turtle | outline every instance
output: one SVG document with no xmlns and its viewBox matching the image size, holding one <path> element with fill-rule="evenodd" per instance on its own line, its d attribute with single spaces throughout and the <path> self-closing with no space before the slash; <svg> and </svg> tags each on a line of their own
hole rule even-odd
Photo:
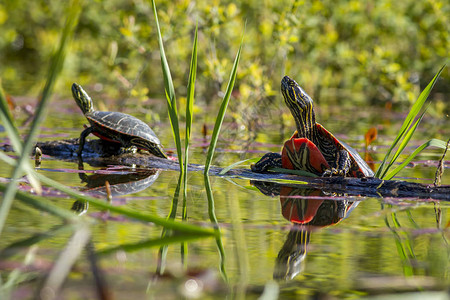
<svg viewBox="0 0 450 300">
<path fill-rule="evenodd" d="M 81 156 L 85 142 L 86 137 L 91 133 L 103 140 L 119 143 L 126 148 L 134 147 L 145 150 L 158 157 L 167 158 L 162 148 L 160 141 L 154 132 L 147 124 L 133 116 L 119 112 L 112 112 L 98 111 L 94 110 L 92 99 L 90 97 L 79 84 L 73 82 L 72 89 L 72 93 L 75 101 L 89 122 L 91 126 L 86 128 L 81 134 L 79 140 L 79 147 L 77 152 L 78 156 Z"/>
<path fill-rule="evenodd" d="M 281 91 L 285 102 L 294 118 L 296 125 L 296 130 L 290 139 L 284 143 L 281 154 L 277 153 L 267 153 L 255 164 L 251 166 L 252 171 L 261 173 L 266 172 L 269 167 L 273 167 L 302 170 L 321 176 L 373 177 L 374 173 L 366 163 L 353 148 L 338 139 L 321 125 L 315 121 L 315 115 L 312 98 L 301 88 L 297 82 L 288 76 L 284 76 L 281 82 Z"/>
</svg>

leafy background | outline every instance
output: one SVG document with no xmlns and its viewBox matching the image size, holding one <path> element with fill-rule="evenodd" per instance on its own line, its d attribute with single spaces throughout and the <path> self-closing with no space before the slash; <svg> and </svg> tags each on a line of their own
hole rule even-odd
<svg viewBox="0 0 450 300">
<path fill-rule="evenodd" d="M 294 78 L 322 105 L 332 104 L 364 107 L 370 105 L 408 107 L 447 59 L 450 47 L 449 29 L 450 2 L 437 0 L 423 1 L 397 1 L 385 0 L 373 2 L 353 1 L 214 1 L 158 1 L 161 29 L 177 95 L 185 95 L 191 48 L 196 21 L 199 27 L 198 72 L 196 103 L 203 107 L 220 98 L 245 26 L 245 40 L 235 93 L 240 99 L 239 103 L 231 103 L 231 113 L 236 119 L 267 114 L 267 109 L 278 111 L 283 104 L 274 100 L 279 94 L 279 80 L 285 73 Z M 156 30 L 150 4 L 145 1 L 113 1 L 85 1 L 73 44 L 55 91 L 65 97 L 70 97 L 70 84 L 74 81 L 89 86 L 88 90 L 118 98 L 134 97 L 143 101 L 150 97 L 163 97 L 164 86 L 160 65 Z M 0 5 L 0 24 L 2 28 L 0 39 L 0 68 L 3 85 L 7 93 L 14 95 L 36 95 L 42 87 L 50 57 L 55 48 L 60 30 L 64 24 L 63 15 L 66 4 L 60 1 L 19 1 L 3 1 Z M 445 100 L 449 94 L 448 68 L 434 91 L 435 104 L 431 110 L 438 114 L 450 112 Z"/>
</svg>

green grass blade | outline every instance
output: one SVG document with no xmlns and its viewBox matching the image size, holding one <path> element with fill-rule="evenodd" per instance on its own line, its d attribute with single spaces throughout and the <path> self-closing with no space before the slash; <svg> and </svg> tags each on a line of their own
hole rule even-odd
<svg viewBox="0 0 450 300">
<path fill-rule="evenodd" d="M 46 277 L 41 289 L 36 293 L 39 295 L 43 295 L 45 291 L 51 291 L 55 293 L 54 295 L 59 295 L 62 287 L 73 266 L 81 254 L 91 238 L 91 232 L 87 224 L 79 223 L 73 234 L 63 250 L 59 254 L 50 271 Z"/>
<path fill-rule="evenodd" d="M 239 198 L 236 193 L 236 190 L 232 189 L 225 194 L 225 198 L 228 205 L 228 219 L 231 225 L 230 231 L 233 242 L 235 249 L 234 261 L 239 265 L 238 277 L 245 281 L 245 278 L 249 278 L 249 252 L 246 250 L 248 249 L 246 241 L 246 227 L 243 223 L 243 218 L 241 215 L 241 209 L 240 202 Z"/>
<path fill-rule="evenodd" d="M 41 185 L 39 181 L 36 176 L 36 174 L 28 161 L 27 160 L 24 166 L 24 170 L 27 174 L 27 178 L 28 178 L 32 187 L 36 188 L 37 185 L 40 192 L 42 190 Z M 14 167 L 16 165 L 16 161 L 3 152 L 0 151 L 0 159 Z"/>
<path fill-rule="evenodd" d="M 405 211 L 408 218 L 408 219 L 413 227 L 418 230 L 421 229 L 421 228 L 414 219 L 413 215 L 412 214 L 410 209 L 409 209 Z"/>
<path fill-rule="evenodd" d="M 234 163 L 222 169 L 219 173 L 219 175 L 223 175 L 225 174 L 232 169 L 246 162 L 251 163 L 253 163 L 259 161 L 260 158 L 250 158 L 252 159 L 247 159 L 240 161 Z"/>
<path fill-rule="evenodd" d="M 440 148 L 445 149 L 446 147 L 446 142 L 443 141 L 438 139 L 431 139 L 420 146 L 411 154 L 407 157 L 403 163 L 388 173 L 387 173 L 383 179 L 388 180 L 392 179 L 394 176 L 410 163 L 415 157 L 418 154 L 426 148 L 431 146 Z"/>
<path fill-rule="evenodd" d="M 14 242 L 6 246 L 0 250 L 0 260 L 4 261 L 9 258 L 16 255 L 22 250 L 30 247 L 44 240 L 48 239 L 52 239 L 61 234 L 66 234 L 70 232 L 73 232 L 74 228 L 74 224 L 67 223 L 69 224 L 58 225 L 44 232 L 40 232 L 30 237 L 25 238 Z"/>
<path fill-rule="evenodd" d="M 198 23 L 196 26 L 193 46 L 190 66 L 190 70 L 188 83 L 187 88 L 186 113 L 186 127 L 185 150 L 185 167 L 187 167 L 187 163 L 188 151 L 192 125 L 193 121 L 193 107 L 195 90 L 195 86 L 197 66 L 197 54 L 198 32 Z"/>
<path fill-rule="evenodd" d="M 20 284 L 32 281 L 38 279 L 38 274 L 31 272 L 27 272 L 27 268 L 35 262 L 37 246 L 33 246 L 35 247 L 30 247 L 25 255 L 23 262 L 20 267 L 13 269 L 5 278 L 5 283 L 2 279 L 3 276 L 0 276 L 0 299 L 14 299 L 13 295 L 17 294 L 17 288 Z"/>
<path fill-rule="evenodd" d="M 217 219 L 215 215 L 215 208 L 213 195 L 210 182 L 209 175 L 206 173 L 204 173 L 205 188 L 208 201 L 208 212 L 211 222 L 214 226 L 216 234 L 216 243 L 219 254 L 220 259 L 219 268 L 221 275 L 226 282 L 227 280 L 227 275 L 225 267 L 225 260 L 226 258 L 222 240 L 221 238 L 221 234 Z"/>
<path fill-rule="evenodd" d="M 394 228 L 390 225 L 387 216 L 385 218 L 385 223 L 391 232 L 393 233 L 398 254 L 402 262 L 404 275 L 407 276 L 413 276 L 413 270 L 410 257 L 415 256 L 410 246 L 410 241 L 403 241 L 399 233 L 397 232 L 401 227 L 396 215 L 396 213 L 392 213 L 391 216 L 394 224 Z M 408 255 L 408 251 L 409 253 L 411 255 Z"/>
<path fill-rule="evenodd" d="M 100 209 L 108 210 L 137 220 L 153 223 L 164 227 L 167 229 L 171 229 L 192 234 L 215 235 L 216 233 L 209 229 L 203 228 L 193 225 L 167 220 L 164 218 L 143 213 L 129 209 L 111 205 L 104 201 L 85 195 L 80 194 L 76 191 L 37 172 L 32 170 L 34 174 L 41 182 L 74 198 L 74 200 L 84 201 L 88 201 L 91 205 Z M 12 165 L 16 164 L 15 160 L 5 155 L 0 155 L 0 157 L 7 163 Z M 31 197 L 33 198 L 37 196 L 26 194 L 28 198 Z M 36 203 L 36 207 L 43 204 Z M 67 211 L 67 213 L 73 214 L 71 211 Z M 25 199 L 25 201 L 31 201 L 33 200 Z M 5 185 L 0 183 L 0 187 Z"/>
<path fill-rule="evenodd" d="M 47 198 L 27 193 L 20 191 L 16 191 L 15 197 L 26 204 L 31 206 L 41 211 L 43 211 L 61 218 L 67 221 L 74 222 L 80 218 L 72 212 L 59 207 L 54 204 L 49 200 Z M 5 192 L 8 187 L 4 184 L 0 183 L 0 191 Z"/>
<path fill-rule="evenodd" d="M 446 65 L 444 64 L 432 80 L 427 86 L 421 93 L 416 101 L 413 105 L 404 122 L 396 138 L 386 154 L 380 166 L 374 176 L 381 179 L 383 173 L 385 175 L 389 168 L 385 168 L 386 163 L 390 157 L 392 151 L 397 145 L 399 141 L 403 138 L 407 131 L 407 130 L 412 122 L 414 120 L 421 110 L 437 80 Z M 388 165 L 391 163 L 389 161 Z"/>
<path fill-rule="evenodd" d="M 183 173 L 180 173 L 179 176 L 177 183 L 177 184 L 172 201 L 172 204 L 169 212 L 168 219 L 175 219 L 177 211 L 179 198 L 181 187 L 182 182 L 183 178 Z"/>
<path fill-rule="evenodd" d="M 186 129 L 185 144 L 184 165 L 185 163 L 183 178 L 183 220 L 187 220 L 187 208 L 186 204 L 187 198 L 187 176 L 189 157 L 189 147 L 190 141 L 191 131 L 193 120 L 193 107 L 195 91 L 195 86 L 197 66 L 197 55 L 198 33 L 198 23 L 196 26 L 193 46 L 190 66 L 190 70 L 188 83 L 187 88 L 186 113 Z"/>
<path fill-rule="evenodd" d="M 175 219 L 177 211 L 180 191 L 184 172 L 180 172 L 179 174 L 179 178 L 177 184 L 172 201 L 171 207 L 167 219 L 172 221 Z M 158 273 L 161 274 L 164 272 L 165 264 L 168 251 L 168 245 L 164 244 L 160 247 L 159 252 L 159 257 L 160 255 L 159 262 Z M 164 239 L 165 238 L 173 235 L 173 230 L 171 230 L 167 228 L 163 228 L 160 239 Z"/>
<path fill-rule="evenodd" d="M 129 243 L 109 248 L 104 249 L 97 252 L 98 255 L 107 255 L 122 250 L 128 253 L 140 250 L 140 249 L 147 248 L 166 246 L 170 244 L 179 243 L 196 240 L 201 238 L 205 238 L 207 236 L 203 235 L 188 234 L 186 235 L 177 235 L 169 236 L 161 238 L 151 239 L 146 240 L 135 243 Z"/>
<path fill-rule="evenodd" d="M 9 109 L 5 95 L 1 83 L 0 79 L 0 120 L 2 123 L 14 149 L 18 153 L 22 153 L 22 143 L 20 139 L 19 133 L 13 122 Z"/>
<path fill-rule="evenodd" d="M 151 222 L 169 229 L 195 234 L 216 235 L 212 230 L 193 225 L 170 220 L 157 216 L 151 215 L 126 208 L 111 205 L 104 201 L 88 196 L 79 194 L 75 191 L 38 173 L 36 174 L 43 184 L 47 184 L 67 194 L 77 200 L 84 201 L 88 201 L 91 205 L 101 209 L 106 209 L 112 212 L 116 213 L 135 219 L 147 222 Z"/>
<path fill-rule="evenodd" d="M 5 130 L 7 133 L 13 147 L 16 153 L 20 155 L 23 151 L 23 145 L 18 131 L 13 122 L 5 96 L 0 82 L 0 120 L 4 126 Z M 25 159 L 24 164 L 24 169 L 27 174 L 27 177 L 31 185 L 35 190 L 37 194 L 41 194 L 42 188 L 39 182 L 32 174 L 32 173 L 28 171 L 32 169 L 29 161 Z"/>
<path fill-rule="evenodd" d="M 197 67 L 197 56 L 198 34 L 198 22 L 195 29 L 195 31 L 190 67 L 189 78 L 187 88 L 186 111 L 186 129 L 185 144 L 184 163 L 185 165 L 183 171 L 184 171 L 183 178 L 183 203 L 182 216 L 183 222 L 187 220 L 187 177 L 189 158 L 189 147 L 190 141 L 191 131 L 193 120 L 193 107 L 195 91 L 195 86 Z M 188 248 L 186 242 L 184 242 L 181 247 L 181 253 L 183 262 L 187 254 Z"/>
<path fill-rule="evenodd" d="M 218 114 L 216 120 L 211 139 L 210 146 L 209 146 L 206 160 L 204 173 L 208 174 L 211 163 L 215 150 L 219 134 L 223 121 L 235 82 L 237 72 L 237 68 L 239 63 L 242 46 L 243 42 L 243 38 L 242 38 L 240 46 L 235 58 L 235 59 L 230 76 L 226 91 Z"/>
<path fill-rule="evenodd" d="M 167 59 L 165 53 L 160 27 L 157 14 L 156 5 L 154 0 L 152 0 L 152 6 L 157 27 L 158 39 L 162 69 L 165 87 L 165 91 L 168 108 L 169 117 L 174 138 L 175 143 L 176 145 L 178 158 L 180 166 L 180 171 L 184 170 L 183 169 L 183 164 L 180 134 L 175 92 L 172 78 L 170 70 Z"/>
<path fill-rule="evenodd" d="M 264 179 L 265 182 L 270 182 L 284 184 L 288 184 L 305 185 L 309 183 L 307 182 L 298 180 L 282 179 Z"/>
<path fill-rule="evenodd" d="M 406 124 L 405 122 L 403 125 L 407 124 L 406 125 L 404 129 L 402 125 L 402 129 L 399 132 L 399 133 L 394 140 L 386 154 L 382 162 L 376 172 L 375 175 L 376 178 L 380 178 L 387 170 L 385 166 L 385 165 L 388 161 L 389 157 L 390 157 L 393 150 L 397 145 L 401 139 L 404 135 L 408 126 L 410 126 L 410 123 Z"/>
<path fill-rule="evenodd" d="M 61 37 L 58 49 L 52 60 L 46 83 L 43 90 L 41 99 L 37 108 L 28 136 L 23 145 L 23 151 L 18 159 L 17 165 L 13 171 L 11 177 L 12 179 L 3 195 L 3 200 L 0 209 L 0 235 L 1 235 L 6 219 L 17 189 L 17 179 L 21 174 L 34 144 L 34 141 L 39 129 L 40 125 L 45 117 L 46 108 L 56 80 L 63 66 L 65 58 L 67 44 L 68 44 L 78 22 L 79 15 L 81 10 L 81 6 L 79 0 L 73 0 L 68 10 L 68 16 Z"/>
<path fill-rule="evenodd" d="M 398 147 L 396 152 L 392 158 L 391 159 L 388 165 L 380 177 L 383 180 L 386 173 L 396 161 L 407 145 L 411 139 L 414 133 L 423 117 L 425 112 L 417 119 L 417 120 L 412 127 L 407 130 L 404 135 L 402 141 Z"/>
</svg>

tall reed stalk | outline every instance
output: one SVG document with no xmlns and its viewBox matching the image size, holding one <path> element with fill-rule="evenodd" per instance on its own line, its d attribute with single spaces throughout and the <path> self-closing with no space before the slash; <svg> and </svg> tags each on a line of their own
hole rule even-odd
<svg viewBox="0 0 450 300">
<path fill-rule="evenodd" d="M 242 47 L 243 41 L 243 37 L 242 37 L 240 45 L 233 64 L 230 76 L 224 96 L 216 119 L 207 154 L 205 165 L 204 174 L 207 175 L 209 171 L 214 154 L 218 139 L 220 131 L 232 92 L 234 87 L 235 82 L 237 73 L 237 68 L 239 63 Z"/>
<path fill-rule="evenodd" d="M 156 5 L 154 0 L 151 1 L 155 20 L 157 29 L 161 63 L 162 69 L 165 88 L 165 92 L 168 108 L 169 118 L 171 125 L 173 135 L 176 146 L 177 152 L 181 173 L 183 173 L 183 167 L 182 150 L 178 116 L 175 91 L 172 78 L 169 66 L 165 53 L 161 32 L 157 12 Z"/>
</svg>

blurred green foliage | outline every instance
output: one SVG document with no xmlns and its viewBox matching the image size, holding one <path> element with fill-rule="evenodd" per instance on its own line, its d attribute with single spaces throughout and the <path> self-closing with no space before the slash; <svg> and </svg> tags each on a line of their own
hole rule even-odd
<svg viewBox="0 0 450 300">
<path fill-rule="evenodd" d="M 285 73 L 296 79 L 320 105 L 330 103 L 348 106 L 383 105 L 387 102 L 407 106 L 416 99 L 420 91 L 431 79 L 448 57 L 450 47 L 449 28 L 450 2 L 445 0 L 417 1 L 413 0 L 347 1 L 271 1 L 267 0 L 229 1 L 178 1 L 157 1 L 162 33 L 177 95 L 185 96 L 192 42 L 196 21 L 199 25 L 198 71 L 196 93 L 196 105 L 203 106 L 221 98 L 243 31 L 246 26 L 244 46 L 234 95 L 241 100 L 230 102 L 231 116 L 236 119 L 256 115 L 263 109 L 284 106 L 279 98 L 279 81 Z M 164 90 L 155 25 L 149 2 L 141 0 L 129 1 L 86 1 L 80 20 L 57 90 L 64 96 L 70 97 L 70 84 L 75 81 L 98 93 L 105 93 L 110 97 L 132 97 L 143 100 L 150 96 L 162 98 Z M 54 51 L 58 36 L 64 22 L 62 13 L 67 7 L 64 1 L 50 0 L 46 1 L 6 0 L 0 3 L 0 75 L 6 92 L 13 95 L 36 95 L 43 83 L 48 68 L 50 55 Z M 448 67 L 437 87 L 437 96 L 443 104 L 450 88 Z"/>
</svg>

